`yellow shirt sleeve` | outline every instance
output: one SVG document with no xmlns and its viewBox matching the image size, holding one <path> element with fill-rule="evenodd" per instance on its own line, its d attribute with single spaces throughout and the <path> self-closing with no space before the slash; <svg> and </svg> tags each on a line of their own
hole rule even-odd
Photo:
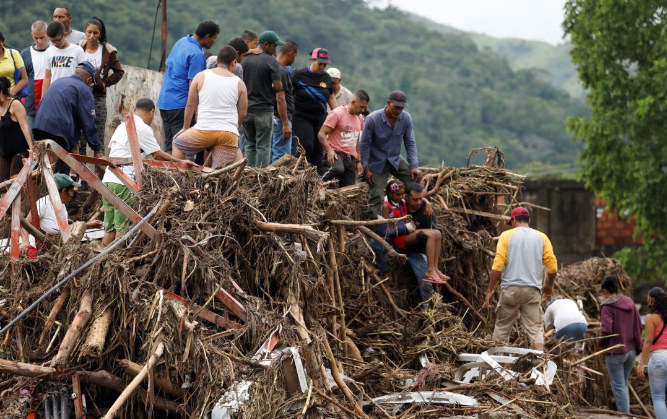
<svg viewBox="0 0 667 419">
<path fill-rule="evenodd" d="M 496 255 L 493 262 L 492 268 L 493 270 L 502 272 L 503 269 L 507 263 L 508 246 L 510 237 L 510 230 L 502 233 L 497 244 Z"/>
<path fill-rule="evenodd" d="M 557 260 L 553 251 L 552 245 L 548 237 L 544 234 L 540 232 L 543 239 L 544 244 L 543 251 L 543 263 L 547 268 L 549 273 L 552 274 L 557 273 L 558 269 Z"/>
</svg>

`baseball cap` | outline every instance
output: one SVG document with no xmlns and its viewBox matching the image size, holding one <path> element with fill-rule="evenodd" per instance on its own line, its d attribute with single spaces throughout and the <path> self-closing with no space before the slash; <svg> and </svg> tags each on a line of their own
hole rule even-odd
<svg viewBox="0 0 667 419">
<path fill-rule="evenodd" d="M 399 107 L 404 108 L 409 107 L 409 106 L 407 102 L 407 96 L 403 91 L 398 90 L 391 92 L 391 93 L 388 100 L 394 102 L 395 105 Z"/>
<path fill-rule="evenodd" d="M 311 58 L 316 60 L 320 63 L 329 64 L 331 63 L 330 59 L 330 55 L 328 50 L 324 48 L 317 48 L 310 52 Z"/>
<path fill-rule="evenodd" d="M 95 69 L 93 65 L 89 62 L 88 61 L 84 61 L 84 62 L 79 63 L 76 68 L 81 68 L 88 72 L 91 76 L 93 80 L 93 83 L 96 84 L 96 81 L 94 76 L 95 74 Z"/>
<path fill-rule="evenodd" d="M 339 80 L 341 77 L 341 72 L 338 70 L 340 69 L 334 68 L 333 67 L 326 70 L 327 72 L 334 81 Z"/>
<path fill-rule="evenodd" d="M 74 187 L 78 188 L 81 187 L 81 184 L 74 181 L 70 176 L 60 173 L 54 175 L 54 180 L 55 178 L 57 188 L 58 190 L 65 189 L 69 187 Z"/>
<path fill-rule="evenodd" d="M 267 31 L 269 30 L 262 32 L 259 36 L 259 42 L 260 44 L 268 42 L 270 43 L 274 43 L 279 46 L 281 46 L 285 45 L 285 43 L 279 39 L 278 35 L 273 31 Z"/>
<path fill-rule="evenodd" d="M 515 217 L 524 216 L 530 216 L 529 212 L 526 208 L 522 207 L 517 207 L 512 210 L 510 220 L 508 220 L 507 225 L 511 225 L 511 220 L 517 218 Z"/>
</svg>

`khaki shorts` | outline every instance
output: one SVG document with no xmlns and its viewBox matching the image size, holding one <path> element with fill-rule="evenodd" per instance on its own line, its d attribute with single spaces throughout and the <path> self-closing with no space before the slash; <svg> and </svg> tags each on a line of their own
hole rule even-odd
<svg viewBox="0 0 667 419">
<path fill-rule="evenodd" d="M 493 334 L 493 339 L 500 342 L 509 342 L 510 335 L 518 314 L 520 313 L 523 326 L 532 344 L 544 344 L 543 318 L 543 314 L 541 306 L 541 292 L 537 288 L 529 287 L 511 286 L 501 291 L 500 296 L 496 310 L 496 322 Z"/>
</svg>

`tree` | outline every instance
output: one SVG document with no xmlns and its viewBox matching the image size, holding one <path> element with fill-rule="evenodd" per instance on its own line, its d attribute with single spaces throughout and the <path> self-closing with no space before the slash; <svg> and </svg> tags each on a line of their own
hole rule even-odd
<svg viewBox="0 0 667 419">
<path fill-rule="evenodd" d="M 575 138 L 584 144 L 580 157 L 583 179 L 590 188 L 601 191 L 611 207 L 636 220 L 638 232 L 642 234 L 650 264 L 667 275 L 667 218 L 665 214 L 667 199 L 667 37 L 666 6 L 664 0 L 568 0 L 565 7 L 566 17 L 563 26 L 574 46 L 571 54 L 585 88 L 589 90 L 588 100 L 591 110 L 590 117 L 571 118 L 567 124 Z"/>
</svg>

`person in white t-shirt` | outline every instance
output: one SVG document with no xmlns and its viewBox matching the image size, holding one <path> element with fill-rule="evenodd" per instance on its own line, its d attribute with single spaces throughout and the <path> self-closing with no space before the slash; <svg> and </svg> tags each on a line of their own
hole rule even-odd
<svg viewBox="0 0 667 419">
<path fill-rule="evenodd" d="M 25 99 L 24 105 L 28 120 L 28 124 L 31 132 L 34 125 L 35 115 L 41 100 L 42 85 L 45 73 L 46 51 L 49 47 L 47 33 L 46 35 L 47 26 L 46 22 L 40 21 L 35 21 L 31 26 L 31 35 L 35 44 L 21 51 L 21 55 L 23 59 L 28 75 L 28 95 Z"/>
<path fill-rule="evenodd" d="M 48 234 L 59 234 L 61 230 L 54 207 L 48 194 L 37 201 L 37 211 L 39 219 L 39 226 L 41 230 Z M 79 183 L 73 181 L 71 177 L 67 175 L 58 173 L 54 176 L 60 199 L 63 205 L 63 209 L 66 219 L 69 220 L 68 214 L 65 205 L 71 201 L 76 192 L 76 188 L 82 187 Z M 22 254 L 30 254 L 33 258 L 36 252 L 35 245 L 35 238 L 22 228 L 20 250 Z M 101 228 L 103 223 L 97 219 L 86 223 L 88 228 Z M 27 220 L 32 220 L 32 214 L 30 211 L 27 216 Z"/>
<path fill-rule="evenodd" d="M 555 328 L 555 335 L 556 339 L 562 339 L 573 341 L 579 341 L 583 338 L 587 329 L 588 323 L 586 319 L 579 309 L 575 301 L 556 296 L 548 305 L 544 313 L 544 320 L 545 332 Z"/>
<path fill-rule="evenodd" d="M 192 165 L 196 163 L 174 157 L 162 151 L 156 139 L 151 125 L 155 112 L 155 104 L 151 99 L 143 98 L 137 101 L 133 113 L 139 145 L 142 152 L 142 159 L 149 155 L 158 160 L 180 162 Z M 105 198 L 103 198 L 104 222 L 105 233 L 102 244 L 107 245 L 114 241 L 118 234 L 122 234 L 129 226 L 129 220 Z M 132 158 L 126 125 L 123 121 L 116 129 L 109 143 L 109 158 Z M 102 181 L 109 189 L 131 207 L 135 202 L 134 196 L 128 187 L 124 185 L 112 171 L 107 168 Z M 134 165 L 126 165 L 121 168 L 130 178 L 135 178 Z"/>
<path fill-rule="evenodd" d="M 86 55 L 84 51 L 80 46 L 69 43 L 65 35 L 65 28 L 63 24 L 57 21 L 49 24 L 47 28 L 47 34 L 52 45 L 46 50 L 45 59 L 45 71 L 44 80 L 42 86 L 42 98 L 52 82 L 60 78 L 67 77 L 74 75 L 78 64 L 86 61 Z"/>
</svg>

